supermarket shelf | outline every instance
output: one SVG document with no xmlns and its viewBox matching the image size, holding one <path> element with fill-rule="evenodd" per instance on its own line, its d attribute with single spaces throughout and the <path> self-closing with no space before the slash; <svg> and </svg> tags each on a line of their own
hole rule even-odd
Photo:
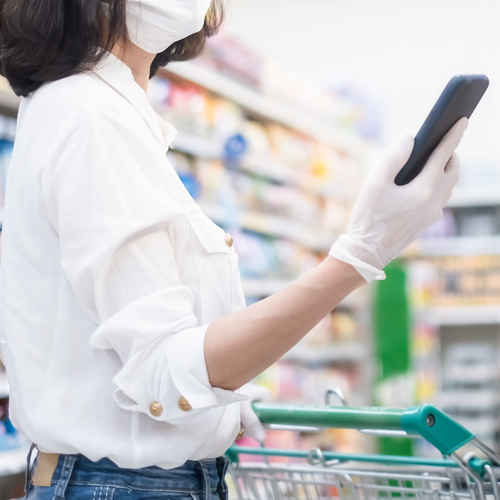
<svg viewBox="0 0 500 500">
<path fill-rule="evenodd" d="M 344 151 L 355 158 L 359 158 L 361 154 L 365 152 L 366 148 L 365 144 L 355 137 L 340 131 L 311 117 L 307 114 L 275 101 L 216 72 L 192 62 L 185 62 L 181 63 L 170 63 L 166 69 L 162 69 L 160 73 L 167 77 L 172 75 L 195 84 L 235 102 L 245 109 L 264 118 L 277 122 Z"/>
<path fill-rule="evenodd" d="M 8 87 L 0 89 L 0 113 L 9 115 L 10 116 L 16 116 L 21 100 L 21 98 L 17 96 L 10 90 L 9 91 Z"/>
<path fill-rule="evenodd" d="M 340 362 L 356 362 L 366 359 L 368 352 L 367 348 L 364 344 L 356 343 L 351 344 L 340 344 L 314 348 L 304 345 L 298 344 L 282 357 L 284 360 L 295 361 L 303 363 L 318 363 L 322 364 Z"/>
<path fill-rule="evenodd" d="M 180 151 L 181 152 L 204 159 L 221 159 L 223 155 L 223 145 L 215 141 L 184 132 L 178 131 L 171 149 Z"/>
<path fill-rule="evenodd" d="M 333 186 L 331 184 L 326 184 L 321 180 L 316 181 L 311 177 L 299 172 L 293 171 L 288 167 L 272 160 L 262 159 L 252 159 L 241 163 L 240 169 L 247 173 L 261 176 L 273 181 L 294 186 L 311 193 L 325 196 L 335 196 L 336 199 L 341 199 L 347 201 L 352 202 L 356 199 L 357 193 L 351 186 L 335 186 L 335 193 L 332 192 Z"/>
<path fill-rule="evenodd" d="M 0 371 L 0 399 L 2 398 L 6 398 L 9 396 L 10 390 L 10 386 L 8 381 L 7 376 L 5 371 Z"/>
<path fill-rule="evenodd" d="M 412 244 L 404 253 L 404 257 L 416 257 L 421 256 L 425 257 L 446 256 L 462 256 L 485 255 L 500 255 L 500 236 L 489 236 L 481 237 L 460 237 L 438 238 L 422 238 Z"/>
<path fill-rule="evenodd" d="M 293 282 L 296 278 L 284 279 L 252 279 L 246 278 L 242 280 L 242 286 L 245 296 L 250 297 L 266 297 L 278 292 Z M 355 309 L 366 308 L 366 297 L 361 297 L 354 292 L 340 302 L 338 307 L 350 309 Z"/>
<path fill-rule="evenodd" d="M 335 238 L 333 235 L 312 231 L 306 226 L 291 219 L 277 216 L 267 215 L 261 213 L 248 211 L 235 216 L 235 213 L 229 213 L 222 207 L 215 205 L 200 203 L 202 209 L 206 215 L 219 224 L 224 225 L 228 222 L 235 223 L 235 218 L 241 228 L 279 238 L 284 238 L 292 240 L 305 247 L 317 251 L 328 251 Z"/>
<path fill-rule="evenodd" d="M 279 183 L 284 183 L 296 185 L 303 188 L 307 181 L 306 177 L 290 170 L 290 168 L 282 164 L 268 160 L 251 160 L 238 162 L 238 168 L 243 171 L 252 174 L 258 175 Z M 179 151 L 204 159 L 216 159 L 220 160 L 224 159 L 223 145 L 216 141 L 179 131 L 174 142 L 173 149 Z"/>
<path fill-rule="evenodd" d="M 242 279 L 242 285 L 245 296 L 253 296 L 262 297 L 269 296 L 281 290 L 291 283 L 292 279 L 288 280 L 283 280 L 275 279 L 277 280 L 267 279 Z"/>
<path fill-rule="evenodd" d="M 323 195 L 332 195 L 332 186 L 325 186 L 323 181 L 316 181 L 309 176 L 292 170 L 284 164 L 267 159 L 249 159 L 237 162 L 237 168 L 243 172 L 256 175 L 278 183 L 290 185 L 298 187 L 302 190 L 316 194 Z M 214 140 L 179 131 L 174 142 L 172 150 L 182 152 L 202 159 L 211 160 L 224 160 L 223 145 Z M 357 194 L 348 186 L 340 187 L 336 185 L 335 198 L 353 202 Z"/>
<path fill-rule="evenodd" d="M 500 305 L 496 306 L 474 306 L 452 307 L 441 307 L 425 309 L 416 313 L 419 317 L 439 326 L 479 325 L 492 324 L 500 324 Z"/>
<path fill-rule="evenodd" d="M 500 192 L 496 186 L 482 186 L 484 187 L 470 188 L 455 188 L 452 196 L 447 205 L 449 207 L 459 207 L 482 206 L 500 205 Z"/>
<path fill-rule="evenodd" d="M 304 189 L 307 189 L 307 178 L 303 175 L 292 171 L 287 167 L 279 163 L 264 159 L 262 160 L 250 160 L 242 163 L 240 168 L 245 172 L 269 178 L 269 179 L 279 183 L 285 183 L 299 186 Z"/>
<path fill-rule="evenodd" d="M 320 251 L 328 251 L 335 238 L 331 235 L 312 231 L 305 226 L 290 219 L 281 217 L 266 215 L 254 212 L 246 212 L 241 215 L 240 223 L 242 228 L 281 238 L 287 238 L 313 250 Z"/>
<path fill-rule="evenodd" d="M 367 312 L 370 309 L 369 304 L 369 295 L 366 289 L 363 287 L 356 290 L 343 299 L 339 304 L 338 307 L 361 311 Z"/>
<path fill-rule="evenodd" d="M 0 452 L 0 476 L 7 476 L 20 473 L 26 471 L 26 458 L 29 450 L 29 446 L 7 451 Z"/>
</svg>

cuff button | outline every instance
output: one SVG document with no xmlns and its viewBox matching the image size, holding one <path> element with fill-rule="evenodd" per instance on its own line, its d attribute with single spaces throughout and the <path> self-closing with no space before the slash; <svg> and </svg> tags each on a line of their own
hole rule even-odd
<svg viewBox="0 0 500 500">
<path fill-rule="evenodd" d="M 162 405 L 159 402 L 155 401 L 152 403 L 151 404 L 149 409 L 151 414 L 155 417 L 159 417 L 162 415 L 163 411 Z"/>
<path fill-rule="evenodd" d="M 178 402 L 178 405 L 181 410 L 185 412 L 192 410 L 192 407 L 186 398 L 182 397 L 181 396 Z"/>
</svg>

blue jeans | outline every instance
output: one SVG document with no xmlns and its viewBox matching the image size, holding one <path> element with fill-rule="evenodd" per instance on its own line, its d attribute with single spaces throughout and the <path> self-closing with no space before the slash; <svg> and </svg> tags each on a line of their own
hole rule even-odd
<svg viewBox="0 0 500 500">
<path fill-rule="evenodd" d="M 36 486 L 32 484 L 31 472 L 29 466 L 26 481 L 26 500 L 154 500 L 227 500 L 228 496 L 226 483 L 224 479 L 229 461 L 224 457 L 195 461 L 189 461 L 180 467 L 167 470 L 154 466 L 138 469 L 122 469 L 106 457 L 95 463 L 81 454 L 67 455 L 61 454 L 51 480 L 51 486 Z"/>
</svg>

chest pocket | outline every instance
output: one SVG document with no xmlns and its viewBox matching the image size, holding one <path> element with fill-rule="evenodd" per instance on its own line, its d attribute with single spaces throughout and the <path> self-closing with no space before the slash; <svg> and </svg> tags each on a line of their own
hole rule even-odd
<svg viewBox="0 0 500 500">
<path fill-rule="evenodd" d="M 228 256 L 235 255 L 234 247 L 232 243 L 232 238 L 224 232 L 225 231 L 213 222 L 196 206 L 187 211 L 192 229 L 205 252 L 208 254 L 221 253 L 228 255 Z"/>
<path fill-rule="evenodd" d="M 208 322 L 241 309 L 245 304 L 238 267 L 238 258 L 230 237 L 204 214 L 198 206 L 193 206 L 187 211 L 195 245 L 195 256 L 200 279 L 199 283 L 202 303 L 203 321 Z"/>
</svg>

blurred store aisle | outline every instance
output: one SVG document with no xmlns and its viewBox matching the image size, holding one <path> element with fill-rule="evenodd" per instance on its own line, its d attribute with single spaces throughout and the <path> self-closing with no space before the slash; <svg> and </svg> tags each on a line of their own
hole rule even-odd
<svg viewBox="0 0 500 500">
<path fill-rule="evenodd" d="M 463 170 L 461 182 L 466 185 L 495 183 L 500 185 L 499 163 L 500 153 L 500 123 L 498 119 L 500 115 L 500 32 L 497 21 L 500 16 L 500 3 L 494 0 L 376 0 L 334 0 L 230 0 L 225 33 L 234 34 L 259 51 L 274 57 L 288 67 L 299 68 L 321 84 L 350 82 L 360 88 L 361 92 L 371 93 L 380 98 L 385 126 L 382 145 L 386 145 L 403 130 L 416 132 L 445 84 L 456 73 L 483 73 L 489 76 L 491 84 L 482 104 L 475 113 L 465 141 L 460 147 Z"/>
</svg>

